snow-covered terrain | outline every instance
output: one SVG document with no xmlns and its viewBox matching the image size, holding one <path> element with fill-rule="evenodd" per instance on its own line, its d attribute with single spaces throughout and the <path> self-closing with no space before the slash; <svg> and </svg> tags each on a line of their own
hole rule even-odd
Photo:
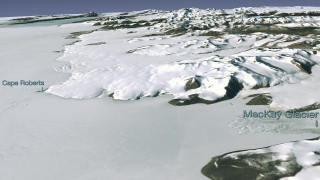
<svg viewBox="0 0 320 180">
<path fill-rule="evenodd" d="M 83 22 L 97 25 L 106 24 L 100 30 L 88 34 L 84 34 L 79 37 L 81 41 L 67 47 L 64 54 L 57 60 L 70 63 L 70 65 L 55 68 L 57 72 L 72 73 L 72 77 L 63 84 L 51 86 L 46 92 L 67 98 L 74 98 L 78 99 L 100 97 L 108 94 L 117 100 L 135 100 L 140 98 L 165 94 L 171 94 L 184 105 L 196 95 L 199 99 L 211 102 L 233 98 L 235 93 L 244 90 L 240 94 L 246 94 L 269 93 L 272 98 L 271 109 L 280 110 L 305 107 L 320 101 L 315 95 L 317 93 L 318 65 L 320 60 L 318 51 L 320 42 L 320 29 L 315 28 L 320 21 L 320 12 L 318 7 L 305 7 L 304 12 L 306 16 L 299 15 L 285 16 L 280 14 L 292 12 L 302 13 L 300 8 L 281 8 L 275 11 L 271 8 L 220 10 L 210 9 L 204 10 L 193 8 L 167 12 L 153 10 L 126 14 L 122 16 L 114 16 L 99 18 L 95 21 Z M 247 15 L 249 11 L 254 14 L 265 12 L 274 11 L 273 16 Z M 196 82 L 197 88 L 189 89 L 185 86 L 189 80 Z M 236 83 L 241 84 L 238 89 L 226 88 Z M 251 90 L 250 89 L 265 86 L 272 87 L 267 89 Z M 310 93 L 301 95 L 298 93 L 306 90 Z M 300 88 L 292 88 L 292 86 L 304 86 Z M 288 88 L 297 90 L 288 92 Z M 298 29 L 285 28 L 293 26 Z M 316 16 L 308 16 L 312 12 Z"/>
<path fill-rule="evenodd" d="M 1 80 L 40 80 L 45 82 L 44 91 L 38 86 L 1 87 L 0 142 L 0 179 L 88 179 L 145 180 L 208 179 L 199 172 L 211 157 L 233 151 L 271 146 L 264 149 L 244 151 L 246 155 L 254 154 L 261 158 L 261 162 L 248 163 L 249 168 L 264 161 L 263 155 L 267 154 L 269 164 L 279 163 L 276 169 L 281 172 L 285 180 L 294 179 L 317 178 L 320 140 L 289 142 L 319 136 L 318 119 L 249 119 L 238 117 L 245 110 L 261 111 L 269 109 L 282 112 L 291 109 L 298 111 L 309 110 L 313 112 L 320 108 L 318 94 L 320 86 L 320 7 L 300 7 L 270 7 L 225 9 L 203 9 L 191 8 L 172 11 L 150 10 L 121 13 L 47 16 L 8 18 L 0 18 Z"/>
</svg>

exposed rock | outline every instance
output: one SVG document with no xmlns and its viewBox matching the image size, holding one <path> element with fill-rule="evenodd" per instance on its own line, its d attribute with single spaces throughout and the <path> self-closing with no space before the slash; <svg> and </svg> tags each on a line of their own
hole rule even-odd
<svg viewBox="0 0 320 180">
<path fill-rule="evenodd" d="M 109 22 L 104 22 L 103 25 L 112 25 L 120 23 L 117 21 L 107 21 Z"/>
<path fill-rule="evenodd" d="M 105 24 L 107 23 L 103 24 L 108 26 L 104 26 L 101 28 L 99 29 L 106 30 L 115 30 L 117 29 L 132 28 L 147 27 L 153 25 L 147 22 L 148 23 L 142 23 L 132 22 L 130 21 L 132 23 L 126 24 L 128 23 L 117 23 L 113 22 L 109 24 Z M 129 22 L 129 21 L 125 21 L 128 22 Z"/>
<path fill-rule="evenodd" d="M 252 99 L 247 103 L 245 104 L 248 105 L 268 105 L 272 103 L 272 97 L 267 95 L 261 94 L 259 95 L 258 95 Z"/>
<path fill-rule="evenodd" d="M 238 151 L 229 153 L 219 156 L 215 157 L 205 166 L 201 170 L 202 174 L 210 179 L 215 180 L 219 179 L 220 180 L 273 180 L 280 179 L 284 177 L 288 177 L 293 176 L 299 172 L 303 168 L 297 164 L 295 156 L 291 153 L 292 154 L 286 154 L 286 159 L 276 158 L 280 154 L 273 152 L 269 152 L 265 147 L 265 152 L 250 150 L 250 152 L 242 151 Z M 276 167 L 284 167 L 281 169 Z"/>
<path fill-rule="evenodd" d="M 287 16 L 320 16 L 320 12 L 318 11 L 309 11 L 305 12 L 299 12 L 289 13 L 285 13 L 275 14 L 278 16 L 284 16 L 282 17 Z"/>
<path fill-rule="evenodd" d="M 10 21 L 28 21 L 36 19 L 39 19 L 35 17 L 27 17 L 25 18 L 17 18 L 9 20 Z"/>
<path fill-rule="evenodd" d="M 102 24 L 99 22 L 95 23 L 94 22 L 93 26 L 100 26 Z"/>
<path fill-rule="evenodd" d="M 125 20 L 120 23 L 121 24 L 129 24 L 133 23 L 133 22 L 129 20 Z"/>
<path fill-rule="evenodd" d="M 300 108 L 291 109 L 294 110 L 297 112 L 303 112 L 309 110 L 309 111 L 312 110 L 320 109 L 320 104 L 318 103 L 313 103 L 313 104 Z"/>
<path fill-rule="evenodd" d="M 98 30 L 91 30 L 89 31 L 82 31 L 69 33 L 72 35 L 67 36 L 66 39 L 74 39 L 81 35 L 86 34 L 92 33 L 93 32 Z"/>
<path fill-rule="evenodd" d="M 240 11 L 239 13 L 243 14 L 247 16 L 258 16 L 256 15 L 258 14 L 253 11 L 245 10 L 247 11 Z"/>
<path fill-rule="evenodd" d="M 188 80 L 185 86 L 186 91 L 193 89 L 199 88 L 200 87 L 200 83 L 198 82 L 197 81 L 195 78 L 190 78 L 192 79 Z"/>
<path fill-rule="evenodd" d="M 181 34 L 185 34 L 187 31 L 188 30 L 182 27 L 177 27 L 179 28 L 172 29 L 165 32 L 164 35 L 172 35 Z"/>
<path fill-rule="evenodd" d="M 315 46 L 316 48 L 319 43 L 320 45 L 320 41 L 313 41 L 309 42 L 303 41 L 304 42 L 296 43 L 288 46 L 286 47 L 294 48 L 309 49 L 313 49 Z"/>
<path fill-rule="evenodd" d="M 262 84 L 260 83 L 255 85 L 250 89 L 254 89 L 267 88 L 271 86 L 268 84 Z"/>
<path fill-rule="evenodd" d="M 157 22 L 158 23 L 163 22 L 167 22 L 167 19 L 163 18 L 158 18 L 160 19 L 153 19 L 149 21 L 152 22 Z"/>
<path fill-rule="evenodd" d="M 259 16 L 268 16 L 276 14 L 278 11 L 276 10 L 273 11 L 265 12 L 259 14 Z"/>
<path fill-rule="evenodd" d="M 98 15 L 98 14 L 94 12 L 90 12 L 82 15 L 80 16 L 87 17 L 97 17 Z"/>
<path fill-rule="evenodd" d="M 227 95 L 228 99 L 232 99 L 233 98 L 237 95 L 239 91 L 243 89 L 243 85 L 234 77 L 231 77 L 229 81 L 227 88 L 226 86 L 225 88 L 227 92 L 226 93 L 226 97 Z"/>
<path fill-rule="evenodd" d="M 320 155 L 319 146 L 319 141 L 320 137 L 316 137 L 316 138 L 299 141 L 290 142 L 256 149 L 243 150 L 230 152 L 222 155 L 213 157 L 209 163 L 203 167 L 201 171 L 203 175 L 213 180 L 278 180 L 286 177 L 291 178 L 297 178 L 295 177 L 300 172 L 313 169 L 310 177 L 315 178 L 319 176 L 312 176 L 317 174 L 317 169 L 314 169 L 313 166 L 319 166 L 320 164 L 318 156 Z M 304 178 L 309 176 L 299 176 Z"/>
<path fill-rule="evenodd" d="M 203 33 L 199 34 L 199 36 L 210 36 L 221 37 L 225 34 L 220 32 L 214 31 L 210 31 Z"/>
<path fill-rule="evenodd" d="M 239 83 L 237 79 L 233 77 L 231 77 L 228 84 L 225 88 L 226 90 L 226 94 L 222 97 L 216 100 L 206 100 L 201 98 L 200 99 L 198 94 L 195 94 L 189 95 L 188 99 L 174 99 L 168 102 L 168 103 L 176 106 L 180 106 L 193 104 L 202 103 L 207 104 L 211 104 L 234 98 L 241 89 L 242 91 L 243 85 L 240 83 Z M 197 88 L 197 84 L 199 86 L 200 83 L 195 80 L 193 82 L 191 79 L 191 83 L 189 80 L 186 85 L 186 90 L 190 90 L 189 88 Z"/>
<path fill-rule="evenodd" d="M 86 46 L 91 45 L 99 45 L 106 44 L 106 42 L 99 42 L 95 43 L 91 43 L 86 45 Z"/>
<path fill-rule="evenodd" d="M 226 28 L 225 31 L 231 34 L 250 34 L 259 32 L 261 33 L 276 34 L 280 34 L 299 35 L 304 36 L 312 34 L 319 34 L 320 36 L 320 31 L 318 31 L 318 28 L 314 27 L 288 27 L 270 26 L 266 25 L 264 26 L 258 25 L 256 26 L 250 26 L 238 27 L 234 27 Z"/>
</svg>

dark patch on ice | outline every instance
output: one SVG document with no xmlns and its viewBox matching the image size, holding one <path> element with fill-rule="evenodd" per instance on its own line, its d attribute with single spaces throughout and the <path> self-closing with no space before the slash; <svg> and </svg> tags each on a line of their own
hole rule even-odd
<svg viewBox="0 0 320 180">
<path fill-rule="evenodd" d="M 265 65 L 269 67 L 274 70 L 278 71 L 285 72 L 284 70 L 267 62 L 263 60 L 264 59 L 258 56 L 256 56 L 256 61 Z"/>
<path fill-rule="evenodd" d="M 100 26 L 102 24 L 99 22 L 97 22 L 92 25 L 94 26 Z"/>
<path fill-rule="evenodd" d="M 267 95 L 261 94 L 259 95 L 258 95 L 252 99 L 247 103 L 245 104 L 248 105 L 268 105 L 272 103 L 272 97 Z"/>
<path fill-rule="evenodd" d="M 295 155 L 291 153 L 271 152 L 269 148 L 274 146 L 268 146 L 261 148 L 235 151 L 223 154 L 223 155 L 213 157 L 211 161 L 201 169 L 201 173 L 210 179 L 215 180 L 257 180 L 277 180 L 286 177 L 290 177 L 294 176 L 304 168 L 298 164 Z M 320 140 L 320 137 L 315 138 L 305 140 L 307 141 L 316 141 Z M 320 155 L 320 151 L 311 151 L 316 155 Z M 320 166 L 320 162 L 314 164 L 311 166 Z M 281 158 L 281 155 L 286 155 L 287 157 L 285 159 Z"/>
<path fill-rule="evenodd" d="M 163 23 L 162 22 L 164 23 L 168 21 L 167 20 L 166 18 L 160 18 L 158 19 L 153 19 L 149 21 L 151 22 Z"/>
<path fill-rule="evenodd" d="M 73 45 L 78 42 L 81 42 L 81 40 L 77 40 L 73 42 L 68 44 L 64 44 L 68 46 L 69 45 Z M 68 39 L 67 37 L 66 39 Z"/>
<path fill-rule="evenodd" d="M 276 14 L 278 11 L 276 10 L 273 11 L 265 12 L 259 14 L 259 16 L 268 16 Z"/>
<path fill-rule="evenodd" d="M 259 15 L 255 12 L 250 10 L 244 10 L 246 11 L 240 11 L 235 13 L 238 14 L 242 14 L 250 17 L 251 16 L 257 16 Z"/>
<path fill-rule="evenodd" d="M 178 28 L 171 29 L 163 33 L 154 34 L 144 35 L 143 37 L 157 36 L 161 36 L 170 35 L 174 36 L 174 37 L 186 34 L 188 30 L 186 28 L 182 27 L 178 27 Z"/>
<path fill-rule="evenodd" d="M 95 31 L 99 31 L 96 29 L 95 30 L 85 31 L 74 32 L 70 33 L 70 35 L 65 38 L 68 39 L 74 39 L 78 38 L 78 36 L 85 34 L 89 34 Z"/>
<path fill-rule="evenodd" d="M 315 141 L 320 140 L 320 137 L 314 137 L 316 138 L 306 139 L 309 141 Z"/>
<path fill-rule="evenodd" d="M 195 104 L 201 103 L 206 104 L 211 104 L 219 102 L 224 100 L 228 100 L 227 99 L 226 97 L 223 97 L 219 99 L 213 101 L 211 100 L 207 100 L 197 97 L 200 95 L 196 94 L 191 94 L 193 95 L 188 95 L 189 99 L 174 99 L 168 102 L 169 104 L 177 106 L 181 106 Z"/>
<path fill-rule="evenodd" d="M 303 168 L 298 164 L 297 164 L 295 156 L 291 153 L 286 155 L 290 156 L 285 160 L 278 159 L 274 161 L 274 157 L 278 155 L 278 153 L 268 151 L 265 147 L 265 152 L 260 153 L 249 151 L 238 151 L 229 153 L 219 156 L 215 157 L 205 166 L 201 170 L 202 174 L 210 179 L 215 180 L 254 180 L 258 179 L 261 180 L 274 180 L 292 176 L 296 175 Z M 283 171 L 279 170 L 277 166 L 283 167 L 285 169 Z M 242 152 L 241 154 L 237 154 L 238 152 Z M 234 155 L 237 158 L 233 158 Z"/>
<path fill-rule="evenodd" d="M 188 80 L 185 86 L 186 91 L 193 89 L 199 88 L 200 87 L 200 83 L 194 78 L 190 78 L 192 79 Z"/>
<path fill-rule="evenodd" d="M 316 48 L 319 43 L 320 45 L 320 41 L 314 41 L 310 42 L 304 41 L 303 42 L 292 44 L 286 47 L 292 48 L 305 49 L 313 49 L 315 46 Z"/>
<path fill-rule="evenodd" d="M 86 46 L 91 45 L 99 45 L 106 44 L 106 42 L 99 42 L 95 43 L 91 43 L 86 45 Z"/>
<path fill-rule="evenodd" d="M 262 25 L 248 26 L 234 27 L 226 28 L 225 31 L 231 34 L 250 34 L 259 32 L 263 33 L 274 34 L 284 34 L 295 35 L 308 36 L 306 35 L 314 34 L 319 35 L 320 33 L 319 28 L 313 27 L 282 27 L 265 24 Z"/>
<path fill-rule="evenodd" d="M 257 97 L 255 96 L 270 94 L 268 93 L 263 93 L 259 94 L 254 94 L 247 96 L 250 97 Z"/>
<path fill-rule="evenodd" d="M 204 33 L 199 34 L 199 36 L 211 36 L 218 37 L 218 38 L 223 36 L 224 35 L 226 34 L 220 32 L 214 31 L 209 31 Z"/>
<path fill-rule="evenodd" d="M 131 21 L 127 19 L 126 19 L 122 21 L 115 20 L 111 20 L 103 23 L 104 26 L 101 28 L 99 29 L 104 30 L 112 30 L 123 29 L 127 28 L 128 29 L 133 28 L 148 27 L 153 25 L 156 23 L 151 23 L 147 21 L 143 20 L 135 21 Z"/>
<path fill-rule="evenodd" d="M 314 152 L 316 155 L 320 155 L 320 152 L 319 151 L 315 151 Z"/>
<path fill-rule="evenodd" d="M 104 30 L 114 30 L 128 28 L 128 29 L 131 28 L 135 28 L 146 27 L 151 26 L 153 25 L 148 22 L 141 23 L 135 22 L 131 22 L 133 23 L 127 23 L 123 24 L 119 23 L 111 25 L 104 26 L 101 28 L 99 29 Z M 106 25 L 105 23 L 104 25 Z"/>
<path fill-rule="evenodd" d="M 211 104 L 234 98 L 238 93 L 239 91 L 243 89 L 243 85 L 240 83 L 238 81 L 235 77 L 231 77 L 228 84 L 225 88 L 226 90 L 226 94 L 222 97 L 218 99 L 214 100 L 206 100 L 201 98 L 200 99 L 198 94 L 193 94 L 188 96 L 188 99 L 174 99 L 168 102 L 170 104 L 177 106 L 181 106 L 195 104 L 200 103 L 207 104 Z M 199 81 L 197 84 L 199 83 L 200 85 Z M 196 86 L 195 84 L 194 86 Z"/>
<path fill-rule="evenodd" d="M 187 31 L 187 29 L 183 27 L 180 27 L 176 28 L 169 30 L 164 33 L 164 35 L 174 35 L 181 34 L 181 35 L 186 33 Z"/>
<path fill-rule="evenodd" d="M 265 84 L 259 83 L 255 85 L 250 89 L 254 89 L 267 88 L 271 86 L 269 84 Z"/>
<path fill-rule="evenodd" d="M 312 165 L 313 166 L 320 166 L 320 162 L 317 163 Z"/>
<path fill-rule="evenodd" d="M 161 33 L 157 34 L 150 34 L 142 36 L 142 37 L 146 37 L 159 36 L 164 36 L 164 34 L 159 34 Z"/>
<path fill-rule="evenodd" d="M 118 24 L 118 21 L 107 21 L 109 22 L 104 22 L 103 25 L 111 25 Z"/>
<path fill-rule="evenodd" d="M 112 97 L 113 98 L 114 93 L 112 93 L 108 95 L 108 97 Z"/>
<path fill-rule="evenodd" d="M 238 93 L 239 91 L 243 89 L 243 86 L 235 77 L 231 76 L 230 80 L 227 87 L 224 88 L 227 90 L 226 95 L 229 99 L 231 99 L 235 97 Z"/>
<path fill-rule="evenodd" d="M 309 110 L 309 111 L 312 110 L 320 109 L 320 104 L 318 103 L 314 103 L 312 104 L 304 107 L 292 109 L 290 109 L 295 111 L 298 112 L 303 112 Z"/>
<path fill-rule="evenodd" d="M 296 59 L 292 60 L 291 62 L 296 66 L 303 72 L 310 74 L 312 73 L 312 66 L 316 65 L 314 63 L 312 64 L 308 62 L 303 61 L 303 62 Z"/>
<path fill-rule="evenodd" d="M 282 13 L 276 14 L 276 16 L 280 16 L 284 17 L 289 16 L 320 16 L 320 12 L 318 11 L 309 11 L 305 12 L 301 12 L 287 13 Z"/>
<path fill-rule="evenodd" d="M 127 19 L 134 19 L 138 16 L 136 15 L 127 15 L 125 16 L 119 16 Z"/>
</svg>

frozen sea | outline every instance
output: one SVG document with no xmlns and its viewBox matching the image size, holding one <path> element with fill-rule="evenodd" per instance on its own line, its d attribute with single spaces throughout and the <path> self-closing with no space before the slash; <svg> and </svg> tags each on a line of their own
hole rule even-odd
<svg viewBox="0 0 320 180">
<path fill-rule="evenodd" d="M 247 99 L 234 99 L 210 105 L 200 104 L 178 107 L 166 103 L 173 98 L 169 95 L 153 98 L 146 98 L 136 101 L 116 101 L 109 98 L 74 100 L 76 99 L 66 99 L 50 94 L 37 92 L 41 88 L 20 86 L 14 87 L 7 87 L 0 85 L 0 180 L 40 180 L 44 179 L 61 180 L 103 180 L 107 179 L 114 180 L 207 180 L 200 172 L 201 168 L 209 162 L 212 157 L 231 151 L 256 148 L 292 141 L 317 137 L 313 134 L 280 134 L 266 133 L 238 135 L 238 131 L 227 125 L 245 110 L 261 111 L 266 110 L 268 106 L 246 106 Z M 72 74 L 54 72 L 53 67 L 61 66 L 65 63 L 56 61 L 63 53 L 54 51 L 62 51 L 65 44 L 72 43 L 75 39 L 64 39 L 71 32 L 91 30 L 97 27 L 84 24 L 72 24 L 65 26 L 52 25 L 38 26 L 20 26 L 0 28 L 0 73 L 1 81 L 6 80 L 40 80 L 45 82 L 44 88 L 66 81 Z"/>
</svg>

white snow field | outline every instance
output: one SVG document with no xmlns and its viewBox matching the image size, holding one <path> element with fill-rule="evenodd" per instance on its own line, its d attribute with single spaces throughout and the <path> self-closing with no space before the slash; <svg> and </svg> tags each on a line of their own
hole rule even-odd
<svg viewBox="0 0 320 180">
<path fill-rule="evenodd" d="M 315 119 L 309 121 L 297 120 L 288 122 L 284 119 L 270 123 L 265 121 L 236 119 L 244 110 L 261 111 L 269 109 L 280 111 L 303 108 L 313 105 L 318 106 L 320 100 L 317 94 L 319 89 L 320 35 L 317 28 L 320 24 L 320 16 L 316 16 L 320 7 L 263 7 L 259 8 L 242 8 L 222 10 L 210 9 L 203 10 L 194 8 L 169 11 L 150 10 L 125 13 L 102 14 L 94 20 L 80 23 L 70 23 L 78 19 L 43 22 L 14 24 L 7 18 L 0 18 L 0 64 L 1 80 L 13 81 L 28 80 L 44 82 L 44 92 L 40 92 L 41 86 L 0 86 L 0 180 L 24 179 L 81 180 L 104 179 L 121 180 L 202 180 L 209 179 L 201 174 L 201 169 L 215 156 L 233 151 L 259 148 L 292 141 L 302 140 L 319 136 L 319 131 L 315 125 Z M 253 106 L 246 105 L 251 95 L 267 93 L 272 99 L 272 104 Z M 306 173 L 314 173 L 313 178 L 320 178 L 317 174 L 318 166 L 304 166 L 303 170 L 296 174 L 295 179 L 304 179 Z M 303 153 L 309 153 L 320 146 L 319 141 L 314 141 L 299 157 L 302 163 L 308 160 Z M 195 95 L 209 104 L 190 103 Z M 173 99 L 179 101 L 180 107 L 167 103 Z M 197 87 L 187 88 L 187 82 L 193 82 Z M 305 31 L 294 29 L 295 35 L 290 28 L 309 28 Z M 242 85 L 237 89 L 231 88 L 237 83 Z M 305 141 L 296 142 L 298 149 Z M 272 27 L 267 29 L 260 24 Z"/>
</svg>

